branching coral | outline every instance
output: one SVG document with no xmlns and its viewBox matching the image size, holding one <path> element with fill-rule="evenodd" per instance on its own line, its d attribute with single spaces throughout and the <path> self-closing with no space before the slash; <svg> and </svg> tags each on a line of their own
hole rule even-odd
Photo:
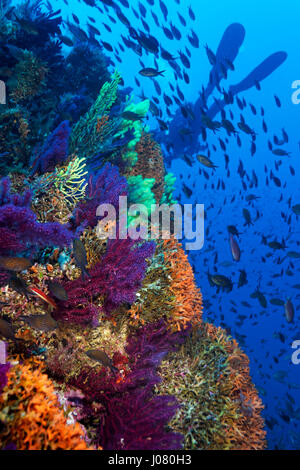
<svg viewBox="0 0 300 470">
<path fill-rule="evenodd" d="M 174 394 L 182 405 L 175 418 L 170 424 L 172 429 L 185 435 L 185 449 L 216 450 L 264 449 L 265 445 L 265 433 L 263 429 L 263 421 L 260 415 L 262 404 L 250 379 L 247 358 L 226 335 L 224 331 L 210 326 L 194 331 L 193 335 L 183 346 L 181 351 L 170 356 L 163 362 L 160 370 L 163 381 L 157 386 L 157 392 Z"/>
<path fill-rule="evenodd" d="M 1 424 L 0 437 L 1 449 L 11 442 L 16 444 L 18 450 L 89 450 L 85 441 L 85 433 L 81 426 L 77 423 L 71 425 L 67 424 L 67 419 L 61 407 L 53 385 L 47 376 L 41 372 L 41 367 L 35 369 L 28 362 L 21 365 L 14 365 L 8 372 L 8 384 L 3 390 L 0 399 L 0 418 Z"/>
<path fill-rule="evenodd" d="M 264 423 L 261 413 L 263 406 L 262 402 L 250 378 L 249 361 L 248 357 L 243 353 L 234 339 L 229 338 L 221 328 L 217 328 L 212 325 L 207 325 L 207 332 L 209 337 L 214 339 L 217 343 L 222 345 L 228 357 L 228 364 L 230 373 L 224 386 L 224 394 L 231 399 L 238 418 L 232 421 L 226 420 L 225 416 L 221 418 L 226 428 L 226 437 L 230 444 L 230 448 L 237 450 L 256 450 L 265 448 L 266 444 L 265 438 Z"/>
<path fill-rule="evenodd" d="M 70 147 L 72 152 L 89 159 L 93 157 L 98 153 L 107 151 L 112 148 L 116 132 L 119 127 L 121 120 L 119 117 L 111 117 L 104 127 L 103 124 L 99 129 L 99 123 L 104 116 L 108 116 L 111 108 L 117 99 L 117 89 L 121 76 L 116 72 L 111 82 L 106 82 L 102 87 L 97 99 L 85 116 L 81 118 L 73 128 L 70 141 Z"/>
<path fill-rule="evenodd" d="M 31 186 L 33 190 L 38 193 L 43 192 L 51 192 L 53 196 L 58 192 L 60 193 L 62 198 L 66 201 L 68 205 L 72 208 L 85 197 L 86 188 L 88 184 L 85 178 L 88 172 L 86 170 L 86 159 L 73 156 L 67 164 L 63 166 L 57 166 L 53 172 L 45 174 L 40 177 L 35 179 Z"/>
<path fill-rule="evenodd" d="M 31 51 L 23 51 L 23 58 L 18 63 L 15 68 L 13 77 L 9 80 L 7 85 L 10 90 L 10 96 L 14 103 L 17 103 L 21 101 L 30 99 L 40 92 L 41 92 L 47 72 L 46 65 L 41 62 Z"/>
</svg>

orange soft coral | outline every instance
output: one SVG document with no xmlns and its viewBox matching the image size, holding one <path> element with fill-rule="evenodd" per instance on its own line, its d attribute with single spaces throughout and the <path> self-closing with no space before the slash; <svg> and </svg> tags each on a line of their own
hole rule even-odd
<svg viewBox="0 0 300 470">
<path fill-rule="evenodd" d="M 202 320 L 202 296 L 200 291 L 196 285 L 192 268 L 184 251 L 180 243 L 174 238 L 163 242 L 165 264 L 167 268 L 170 281 L 170 290 L 175 299 L 174 305 L 171 317 L 171 322 L 172 326 L 179 330 L 186 328 L 190 323 L 194 326 L 200 324 Z"/>
<path fill-rule="evenodd" d="M 1 447 L 14 442 L 18 450 L 89 450 L 84 438 L 85 434 L 79 423 L 67 425 L 67 417 L 61 407 L 52 382 L 42 371 L 42 362 L 37 369 L 33 367 L 29 361 L 13 366 L 8 373 L 8 382 L 0 398 L 0 420 L 3 424 L 0 435 Z"/>
</svg>

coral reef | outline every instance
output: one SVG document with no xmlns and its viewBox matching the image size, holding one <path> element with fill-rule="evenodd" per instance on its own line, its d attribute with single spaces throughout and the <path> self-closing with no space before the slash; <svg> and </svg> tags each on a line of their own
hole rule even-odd
<svg viewBox="0 0 300 470">
<path fill-rule="evenodd" d="M 0 58 L 3 62 L 0 80 L 9 68 L 13 73 L 7 81 L 10 103 L 0 109 L 0 340 L 5 340 L 8 356 L 6 365 L 0 365 L 0 449 L 35 450 L 88 450 L 262 449 L 265 445 L 261 402 L 249 376 L 248 360 L 235 341 L 222 330 L 202 321 L 203 300 L 185 251 L 173 235 L 167 240 L 142 239 L 141 234 L 136 241 L 121 233 L 119 211 L 119 197 L 128 197 L 129 204 L 144 204 L 150 215 L 155 203 L 173 204 L 174 176 L 165 172 L 163 153 L 143 121 L 149 110 L 149 99 L 136 104 L 116 71 L 110 78 L 107 61 L 93 34 L 88 35 L 71 24 L 72 39 L 62 36 L 62 18 L 49 7 L 45 13 L 39 0 L 27 0 L 10 12 L 10 1 L 2 0 L 0 15 Z M 116 220 L 106 221 L 105 215 L 97 215 L 97 208 L 102 204 L 115 208 Z M 125 228 L 130 230 L 139 218 L 129 215 Z M 63 40 L 70 44 L 70 54 L 62 53 Z M 106 223 L 100 234 L 98 228 L 103 218 Z"/>
</svg>

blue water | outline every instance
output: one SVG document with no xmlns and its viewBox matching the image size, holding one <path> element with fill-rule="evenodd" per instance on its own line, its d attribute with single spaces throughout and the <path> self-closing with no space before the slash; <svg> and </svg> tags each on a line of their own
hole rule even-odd
<svg viewBox="0 0 300 470">
<path fill-rule="evenodd" d="M 300 367 L 291 363 L 292 350 L 291 343 L 300 338 L 299 319 L 299 291 L 292 286 L 300 283 L 299 260 L 286 257 L 288 251 L 299 251 L 299 228 L 297 216 L 293 213 L 288 203 L 291 197 L 291 206 L 300 203 L 299 173 L 300 169 L 299 132 L 300 106 L 292 103 L 292 83 L 300 77 L 299 50 L 298 52 L 300 4 L 292 0 L 267 2 L 255 0 L 247 2 L 236 0 L 205 2 L 198 0 L 180 1 L 164 0 L 169 12 L 166 23 L 156 0 L 152 8 L 161 24 L 168 26 L 170 19 L 181 32 L 183 38 L 179 41 L 167 39 L 161 28 L 157 27 L 150 12 L 151 7 L 146 0 L 140 0 L 147 10 L 146 21 L 153 36 L 174 56 L 187 46 L 191 52 L 191 68 L 186 71 L 191 83 L 178 82 L 187 102 L 195 103 L 203 86 L 207 86 L 211 67 L 203 46 L 207 44 L 215 53 L 226 28 L 233 23 L 242 23 L 247 34 L 234 63 L 235 71 L 229 71 L 227 80 L 221 82 L 225 89 L 241 80 L 268 56 L 278 51 L 285 51 L 288 55 L 287 60 L 261 83 L 261 92 L 253 87 L 239 96 L 255 106 L 258 115 L 253 114 L 248 106 L 241 111 L 235 103 L 225 108 L 233 112 L 235 126 L 242 113 L 248 125 L 255 130 L 257 152 L 251 157 L 249 136 L 241 133 L 242 147 L 238 146 L 235 138 L 229 137 L 226 152 L 229 156 L 230 177 L 225 170 L 224 153 L 220 147 L 219 138 L 225 140 L 226 134 L 224 128 L 215 134 L 208 132 L 207 142 L 210 150 L 214 144 L 218 150 L 211 152 L 212 161 L 218 166 L 215 172 L 207 169 L 209 180 L 199 173 L 200 164 L 193 159 L 197 153 L 188 155 L 194 162 L 192 168 L 181 159 L 181 154 L 175 155 L 168 168 L 177 176 L 176 197 L 181 197 L 181 202 L 205 204 L 206 210 L 205 229 L 210 228 L 203 249 L 189 254 L 206 303 L 204 315 L 206 319 L 227 328 L 240 342 L 250 359 L 251 374 L 265 406 L 264 416 L 267 420 L 268 449 L 300 449 Z M 119 51 L 122 62 L 116 61 L 113 52 L 105 52 L 115 63 L 127 86 L 132 87 L 137 102 L 142 94 L 151 99 L 157 95 L 151 79 L 142 77 L 137 73 L 141 68 L 138 55 L 126 47 L 124 54 L 117 43 L 122 42 L 121 34 L 127 37 L 127 28 L 119 22 L 112 24 L 106 14 L 75 0 L 66 2 L 51 0 L 54 9 L 61 8 L 63 17 L 71 19 L 71 12 L 77 14 L 84 29 L 88 15 L 95 18 L 97 27 L 101 30 L 101 38 Z M 231 278 L 235 284 L 231 293 L 219 293 L 208 284 L 207 271 L 214 272 L 214 266 L 218 272 Z M 164 77 L 157 78 L 163 92 L 172 97 L 171 85 L 176 85 L 173 70 L 167 62 L 158 57 L 157 63 L 160 70 L 166 70 Z M 276 134 L 280 139 L 282 127 L 289 136 L 289 142 L 282 146 L 291 156 L 277 157 L 270 152 L 267 143 Z M 227 225 L 235 225 L 241 233 L 239 240 L 241 259 L 238 263 L 232 261 Z M 290 296 L 295 308 L 294 323 L 287 324 L 283 307 L 272 305 L 270 299 L 279 298 L 285 301 Z M 247 190 L 243 189 L 237 170 L 240 159 L 251 181 L 254 170 L 259 184 L 251 188 L 246 178 Z M 116 0 L 134 28 L 143 30 L 143 25 L 130 9 L 126 9 Z M 260 242 L 264 234 L 268 242 L 285 240 L 286 250 L 275 251 Z M 260 281 L 260 288 L 267 300 L 267 307 L 263 309 L 257 300 L 250 297 Z M 192 48 L 187 39 L 191 27 L 198 36 L 200 43 L 199 49 Z M 259 215 L 253 226 L 244 227 L 243 208 L 249 209 L 253 220 Z M 241 288 L 236 288 L 240 269 L 247 271 L 248 284 Z M 141 59 L 146 67 L 154 67 L 154 55 L 144 53 Z M 159 97 L 163 121 L 170 122 L 164 101 Z M 193 195 L 188 199 L 182 190 L 182 181 L 193 190 Z M 147 123 L 153 131 L 158 129 L 156 117 L 150 117 Z M 265 111 L 264 119 L 268 127 L 267 134 L 262 131 L 261 106 Z M 270 179 L 270 170 L 282 183 L 278 188 Z M 181 12 L 187 22 L 187 27 L 183 28 L 176 13 Z M 197 19 L 193 22 L 187 13 L 190 4 Z M 244 198 L 250 193 L 260 198 L 249 203 Z M 163 145 L 168 139 L 168 132 L 158 134 Z M 139 12 L 138 1 L 130 0 L 130 6 Z M 225 189 L 215 190 L 219 179 L 224 182 Z M 274 94 L 279 97 L 282 104 L 280 108 L 275 105 Z M 111 34 L 101 25 L 106 22 L 113 29 Z M 168 108 L 173 116 L 178 108 L 176 104 Z M 281 213 L 291 217 L 290 225 L 283 219 Z M 222 266 L 223 261 L 230 261 L 232 266 Z M 281 160 L 282 164 L 276 170 L 275 163 Z M 242 301 L 248 302 L 250 307 L 243 306 Z M 140 81 L 140 87 L 136 84 L 135 77 Z M 291 174 L 290 166 L 294 169 L 295 175 Z M 270 181 L 266 185 L 266 175 Z M 230 202 L 235 194 L 235 202 Z"/>
</svg>

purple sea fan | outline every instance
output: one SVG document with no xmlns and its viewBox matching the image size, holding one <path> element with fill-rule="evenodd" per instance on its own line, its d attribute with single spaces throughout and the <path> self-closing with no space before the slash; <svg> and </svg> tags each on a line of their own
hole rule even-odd
<svg viewBox="0 0 300 470">
<path fill-rule="evenodd" d="M 10 368 L 10 364 L 0 364 L 0 394 L 1 394 L 4 387 L 6 386 L 8 378 L 7 379 L 7 374 Z"/>
<path fill-rule="evenodd" d="M 8 204 L 0 207 L 0 227 L 2 238 L 8 235 L 8 230 L 12 235 L 12 239 L 16 246 L 11 250 L 12 246 L 8 245 L 1 245 L 0 249 L 1 255 L 9 254 L 12 250 L 15 255 L 25 249 L 32 252 L 39 248 L 47 246 L 57 246 L 61 247 L 70 245 L 74 236 L 72 232 L 59 223 L 39 223 L 36 216 L 30 208 L 16 206 Z"/>
<path fill-rule="evenodd" d="M 110 204 L 114 206 L 117 212 L 120 196 L 127 196 L 127 183 L 126 178 L 121 176 L 117 167 L 112 166 L 109 162 L 95 175 L 90 177 L 86 193 L 86 200 L 79 203 L 74 212 L 74 217 L 76 226 L 87 226 L 94 228 L 97 224 L 100 218 L 96 216 L 97 209 L 100 204 Z"/>
<path fill-rule="evenodd" d="M 63 282 L 63 286 L 68 294 L 68 301 L 58 302 L 59 307 L 55 315 L 57 319 L 83 324 L 89 323 L 94 316 L 95 310 L 91 302 L 101 296 L 104 298 L 103 309 L 107 316 L 124 302 L 133 303 L 135 300 L 136 293 L 141 286 L 147 266 L 146 259 L 153 256 L 155 249 L 155 243 L 149 242 L 139 244 L 128 238 L 124 240 L 110 240 L 108 244 L 107 252 L 102 258 L 89 272 L 90 277 L 84 279 L 80 278 L 72 281 Z"/>
<path fill-rule="evenodd" d="M 10 180 L 4 177 L 0 182 L 0 256 L 15 255 L 27 250 L 32 252 L 39 248 L 52 245 L 61 247 L 70 245 L 74 237 L 73 233 L 65 226 L 58 223 L 39 223 L 35 214 L 30 207 L 32 194 L 30 190 L 25 191 L 22 195 L 10 192 Z"/>
<path fill-rule="evenodd" d="M 102 368 L 98 371 L 92 369 L 81 373 L 79 377 L 72 379 L 72 385 L 82 390 L 85 396 L 83 407 L 83 415 L 91 417 L 97 413 L 99 423 L 96 445 L 102 446 L 104 450 L 176 450 L 182 448 L 183 436 L 166 428 L 177 410 L 179 405 L 173 396 L 162 396 L 154 395 L 152 387 L 161 380 L 156 370 L 166 354 L 177 349 L 188 333 L 172 333 L 163 319 L 153 324 L 147 324 L 129 337 L 126 349 L 128 354 L 131 371 L 123 380 L 116 382 L 111 373 L 106 371 Z"/>
<path fill-rule="evenodd" d="M 16 206 L 25 207 L 30 207 L 32 197 L 32 193 L 28 188 L 23 194 L 13 193 L 11 191 L 11 183 L 9 178 L 2 178 L 0 181 L 0 206 L 7 204 L 12 204 Z"/>
<path fill-rule="evenodd" d="M 34 163 L 33 168 L 32 174 L 49 172 L 54 170 L 56 165 L 63 163 L 67 159 L 69 150 L 69 138 L 71 130 L 69 123 L 69 121 L 63 121 L 47 138 L 39 153 L 39 155 Z"/>
</svg>

